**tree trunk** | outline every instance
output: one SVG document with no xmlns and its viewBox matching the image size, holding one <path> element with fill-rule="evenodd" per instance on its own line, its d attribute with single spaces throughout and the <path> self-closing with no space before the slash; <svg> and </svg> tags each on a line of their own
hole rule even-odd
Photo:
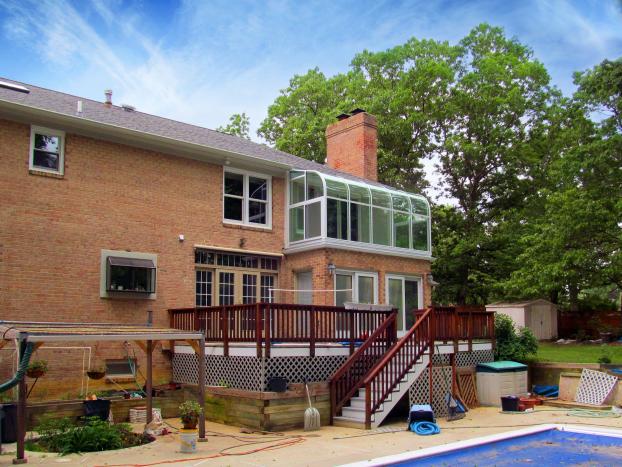
<svg viewBox="0 0 622 467">
<path fill-rule="evenodd" d="M 579 310 L 578 295 L 579 291 L 578 287 L 574 284 L 569 285 L 569 292 L 570 312 L 573 313 L 577 313 Z"/>
</svg>

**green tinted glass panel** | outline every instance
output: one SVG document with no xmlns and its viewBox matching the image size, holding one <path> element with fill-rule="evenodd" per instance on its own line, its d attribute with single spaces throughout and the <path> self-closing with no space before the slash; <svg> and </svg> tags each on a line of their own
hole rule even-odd
<svg viewBox="0 0 622 467">
<path fill-rule="evenodd" d="M 335 180 L 330 179 L 326 179 L 327 195 L 332 197 L 344 199 L 348 199 L 348 190 L 346 184 Z"/>
<path fill-rule="evenodd" d="M 428 237 L 427 237 L 429 217 L 414 215 L 412 219 L 413 237 L 413 247 L 415 250 L 428 251 Z"/>
<path fill-rule="evenodd" d="M 370 192 L 368 188 L 356 185 L 349 184 L 350 192 L 350 200 L 356 202 L 370 204 L 371 200 L 370 199 Z"/>
<path fill-rule="evenodd" d="M 390 245 L 391 241 L 391 211 L 388 209 L 373 207 L 373 243 L 381 245 Z"/>
<path fill-rule="evenodd" d="M 321 235 L 321 201 L 316 202 L 305 205 L 305 216 L 306 220 L 305 225 L 305 238 L 312 238 L 317 237 Z"/>
<path fill-rule="evenodd" d="M 327 233 L 328 237 L 347 240 L 347 211 L 348 203 L 344 201 L 332 199 L 328 198 L 327 201 Z"/>
<path fill-rule="evenodd" d="M 311 172 L 306 173 L 307 181 L 307 200 L 313 199 L 318 197 L 323 196 L 324 192 L 322 179 L 317 173 Z"/>
<path fill-rule="evenodd" d="M 410 215 L 405 213 L 394 212 L 393 216 L 394 222 L 394 233 L 395 247 L 406 248 L 410 248 L 409 241 L 409 237 L 410 225 L 409 221 Z"/>
<path fill-rule="evenodd" d="M 403 195 L 397 194 L 392 194 L 393 208 L 395 210 L 397 210 L 405 212 L 410 212 L 410 206 L 408 197 Z"/>
<path fill-rule="evenodd" d="M 289 223 L 289 236 L 291 242 L 296 241 L 304 239 L 304 207 L 300 207 L 292 208 L 291 207 L 289 212 L 290 216 Z"/>
<path fill-rule="evenodd" d="M 391 208 L 391 197 L 389 193 L 383 191 L 372 189 L 372 200 L 374 205 L 381 207 Z"/>
<path fill-rule="evenodd" d="M 305 179 L 304 175 L 294 178 L 293 175 L 297 172 L 293 172 L 290 181 L 290 204 L 295 204 L 301 202 L 305 200 Z"/>
<path fill-rule="evenodd" d="M 370 243 L 370 207 L 368 206 L 355 203 L 350 203 L 350 240 Z"/>
<path fill-rule="evenodd" d="M 426 201 L 420 198 L 417 198 L 411 197 L 412 209 L 413 212 L 419 214 L 425 215 L 429 215 L 428 208 Z"/>
</svg>

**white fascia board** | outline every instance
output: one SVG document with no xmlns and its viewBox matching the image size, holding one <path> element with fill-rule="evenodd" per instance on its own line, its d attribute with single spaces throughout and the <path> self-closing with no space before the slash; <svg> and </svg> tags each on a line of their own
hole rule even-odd
<svg viewBox="0 0 622 467">
<path fill-rule="evenodd" d="M 327 238 L 318 237 L 314 239 L 292 243 L 284 250 L 285 255 L 292 254 L 324 248 L 363 252 L 374 254 L 403 257 L 432 261 L 435 259 L 428 253 L 408 249 L 392 247 L 387 246 Z"/>
</svg>

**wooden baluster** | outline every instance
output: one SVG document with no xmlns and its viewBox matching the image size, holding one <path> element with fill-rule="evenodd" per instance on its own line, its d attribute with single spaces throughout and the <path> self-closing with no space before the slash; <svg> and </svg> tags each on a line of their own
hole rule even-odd
<svg viewBox="0 0 622 467">
<path fill-rule="evenodd" d="M 220 308 L 221 318 L 221 322 L 223 341 L 223 352 L 225 357 L 229 357 L 229 309 L 224 306 Z"/>
<path fill-rule="evenodd" d="M 272 308 L 269 304 L 265 312 L 265 357 L 270 359 L 271 336 L 271 322 Z M 277 318 L 277 326 L 279 320 Z"/>
<path fill-rule="evenodd" d="M 309 328 L 310 336 L 310 356 L 315 358 L 316 335 L 315 312 L 315 308 L 313 304 L 309 313 L 310 324 Z"/>
<path fill-rule="evenodd" d="M 355 332 L 354 323 L 354 313 L 349 311 L 348 315 L 349 319 L 350 337 L 350 354 L 351 356 L 354 352 L 354 342 L 355 338 L 354 336 Z"/>
<path fill-rule="evenodd" d="M 262 356 L 262 304 L 258 303 L 255 306 L 255 332 L 256 348 L 257 358 L 261 358 Z"/>
</svg>

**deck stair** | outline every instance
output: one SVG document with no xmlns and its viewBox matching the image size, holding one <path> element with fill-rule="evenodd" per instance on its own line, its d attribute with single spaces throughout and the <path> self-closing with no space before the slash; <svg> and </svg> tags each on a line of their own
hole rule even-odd
<svg viewBox="0 0 622 467">
<path fill-rule="evenodd" d="M 332 419 L 334 425 L 372 429 L 378 427 L 429 364 L 431 345 L 433 337 L 432 309 L 427 309 L 418 319 L 411 329 L 400 340 L 396 339 L 396 314 L 390 315 L 381 325 L 345 363 L 335 374 L 330 382 Z"/>
</svg>

